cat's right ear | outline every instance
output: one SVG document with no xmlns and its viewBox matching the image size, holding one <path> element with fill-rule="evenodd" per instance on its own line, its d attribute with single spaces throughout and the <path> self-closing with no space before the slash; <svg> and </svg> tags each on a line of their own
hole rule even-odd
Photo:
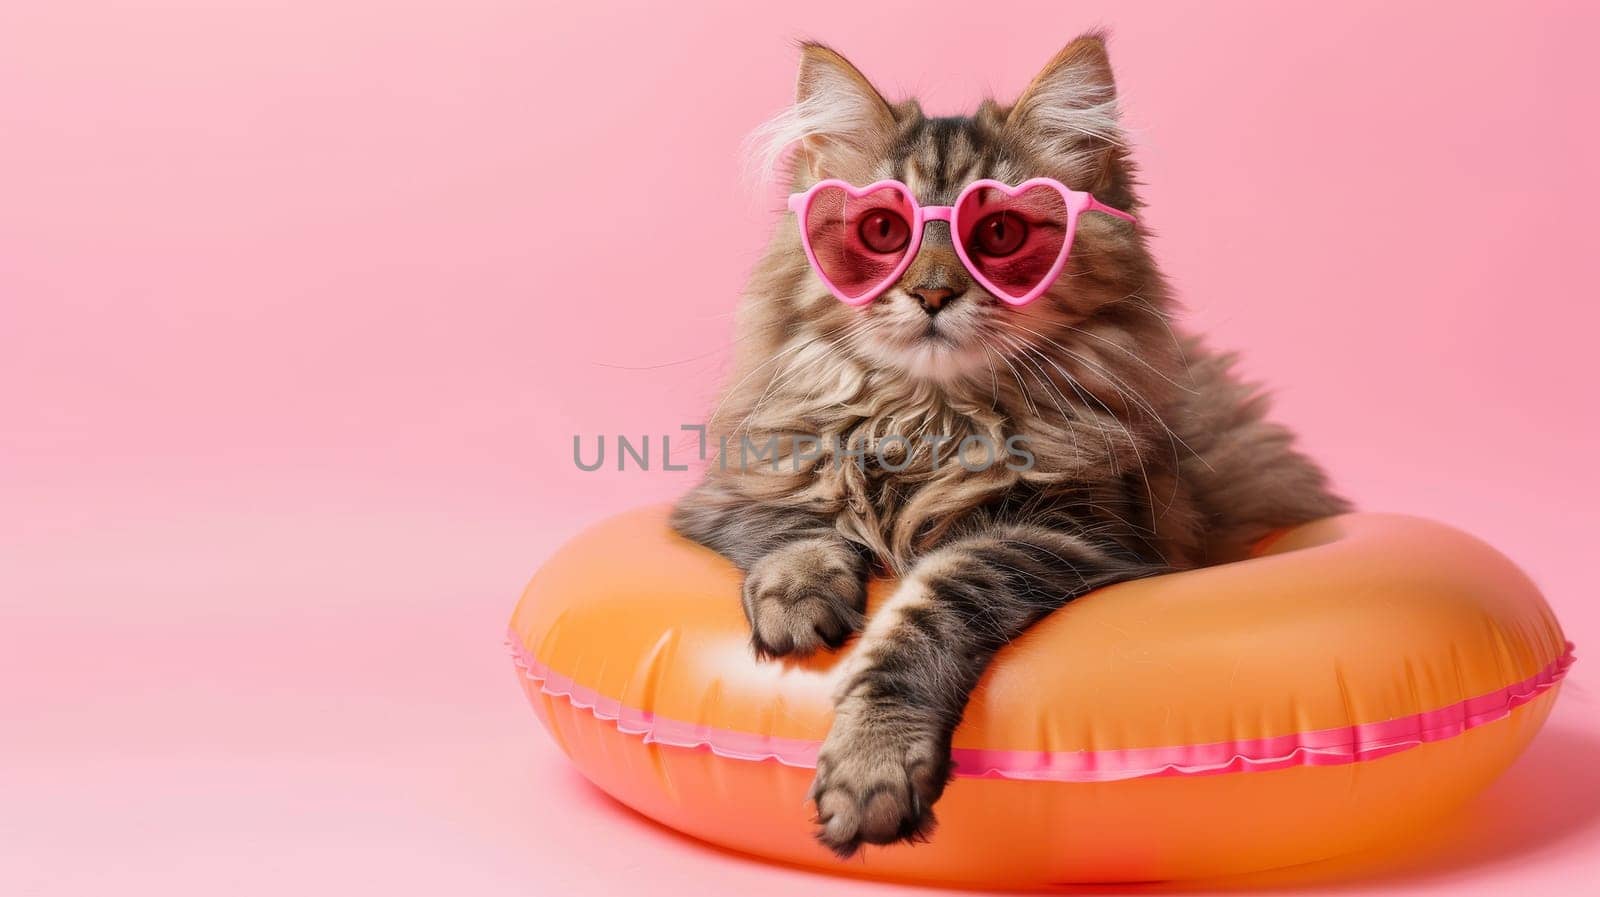
<svg viewBox="0 0 1600 897">
<path fill-rule="evenodd" d="M 840 54 L 820 43 L 802 43 L 792 123 L 798 139 L 797 165 L 808 166 L 812 178 L 834 177 L 864 185 L 895 135 L 895 117 L 889 104 L 861 72 Z"/>
</svg>

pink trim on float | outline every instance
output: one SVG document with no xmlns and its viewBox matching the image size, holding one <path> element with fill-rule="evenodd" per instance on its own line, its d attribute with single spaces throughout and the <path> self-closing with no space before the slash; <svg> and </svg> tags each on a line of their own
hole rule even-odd
<svg viewBox="0 0 1600 897">
<path fill-rule="evenodd" d="M 1055 752 L 956 748 L 952 754 L 958 777 L 1089 783 L 1162 776 L 1185 776 L 1262 771 L 1298 766 L 1333 766 L 1375 759 L 1425 743 L 1441 741 L 1503 718 L 1556 685 L 1574 662 L 1574 645 L 1567 641 L 1565 653 L 1529 679 L 1445 707 L 1395 719 L 1257 739 L 1164 747 Z M 566 699 L 573 708 L 590 711 L 597 719 L 615 723 L 621 733 L 643 736 L 644 742 L 691 749 L 705 748 L 724 758 L 752 761 L 774 760 L 791 767 L 815 768 L 820 743 L 723 729 L 664 718 L 644 710 L 628 707 L 549 669 L 531 655 L 512 632 L 507 636 L 515 664 L 526 678 L 539 683 L 542 694 Z"/>
</svg>

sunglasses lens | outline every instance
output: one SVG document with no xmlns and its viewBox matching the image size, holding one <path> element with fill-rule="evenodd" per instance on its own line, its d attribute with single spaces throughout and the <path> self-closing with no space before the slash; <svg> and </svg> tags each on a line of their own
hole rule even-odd
<svg viewBox="0 0 1600 897">
<path fill-rule="evenodd" d="M 1014 300 L 1027 295 L 1044 283 L 1062 252 L 1068 236 L 1069 214 L 1063 194 L 1051 187 L 1039 185 L 1013 195 L 997 188 L 985 188 L 972 191 L 963 198 L 957 213 L 962 244 L 977 274 L 988 281 L 987 285 Z"/>
<path fill-rule="evenodd" d="M 905 256 L 912 241 L 911 223 L 914 218 L 914 206 L 900 188 L 886 187 L 856 198 L 842 187 L 828 187 L 814 194 L 803 224 L 819 274 L 839 293 L 851 300 L 865 296 L 882 286 L 891 278 Z"/>
</svg>

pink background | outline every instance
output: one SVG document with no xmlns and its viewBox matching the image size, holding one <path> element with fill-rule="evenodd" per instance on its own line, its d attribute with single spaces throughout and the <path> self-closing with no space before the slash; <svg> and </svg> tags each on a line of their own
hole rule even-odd
<svg viewBox="0 0 1600 897">
<path fill-rule="evenodd" d="M 739 139 L 787 100 L 799 35 L 832 41 L 894 94 L 916 89 L 933 112 L 964 109 L 986 88 L 1008 97 L 1070 36 L 1108 24 L 1162 258 L 1200 326 L 1276 387 L 1279 410 L 1360 504 L 1446 519 L 1498 544 L 1539 580 L 1583 654 L 1600 640 L 1591 569 L 1600 504 L 1595 403 L 1596 14 L 1585 3 L 1399 4 L 817 3 L 602 4 L 324 2 L 10 2 L 0 5 L 0 687 L 0 893 L 368 893 L 417 894 L 810 893 L 842 882 L 761 864 L 686 841 L 619 808 L 570 773 L 522 703 L 499 639 L 512 603 L 534 566 L 578 525 L 685 488 L 685 474 L 577 472 L 570 459 L 572 435 L 661 434 L 702 416 L 726 358 L 734 301 L 778 204 L 740 182 Z M 1600 871 L 1600 729 L 1593 662 L 1579 662 L 1545 735 L 1484 799 L 1413 846 L 1251 881 L 1264 891 L 1495 894 L 1514 886 L 1563 893 Z"/>
</svg>

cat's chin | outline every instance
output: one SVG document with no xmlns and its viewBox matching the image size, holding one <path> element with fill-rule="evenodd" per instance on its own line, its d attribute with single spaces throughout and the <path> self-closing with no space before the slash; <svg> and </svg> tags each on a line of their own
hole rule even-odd
<svg viewBox="0 0 1600 897">
<path fill-rule="evenodd" d="M 880 345 L 874 346 L 868 351 L 877 363 L 899 371 L 913 378 L 944 384 L 972 380 L 981 373 L 984 378 L 990 377 L 990 360 L 982 346 L 954 340 L 941 335 L 924 337 L 908 344 Z"/>
</svg>

